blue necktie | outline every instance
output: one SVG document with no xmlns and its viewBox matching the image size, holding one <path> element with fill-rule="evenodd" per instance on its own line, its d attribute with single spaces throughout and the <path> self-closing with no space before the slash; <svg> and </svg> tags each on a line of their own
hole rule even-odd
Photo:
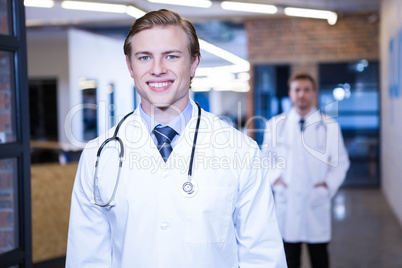
<svg viewBox="0 0 402 268">
<path fill-rule="evenodd" d="M 300 130 L 302 133 L 304 129 L 304 125 L 305 121 L 302 117 L 299 122 L 300 126 Z"/>
<path fill-rule="evenodd" d="M 177 133 L 175 130 L 168 126 L 167 126 L 159 128 L 155 127 L 153 131 L 154 134 L 158 142 L 157 147 L 164 161 L 166 162 L 171 153 L 173 149 L 171 145 L 171 143 L 173 139 Z"/>
</svg>

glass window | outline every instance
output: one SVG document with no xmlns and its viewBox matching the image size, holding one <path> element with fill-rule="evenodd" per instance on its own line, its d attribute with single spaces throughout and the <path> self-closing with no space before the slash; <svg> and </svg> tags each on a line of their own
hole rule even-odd
<svg viewBox="0 0 402 268">
<path fill-rule="evenodd" d="M 351 163 L 344 185 L 353 186 L 379 186 L 379 133 L 380 119 L 379 66 L 378 62 L 370 62 L 363 59 L 355 62 L 339 63 L 328 63 L 319 65 L 319 90 L 320 88 L 319 97 L 320 109 L 334 116 L 334 119 L 338 121 L 341 127 Z"/>
<path fill-rule="evenodd" d="M 264 131 L 266 126 L 266 121 L 270 119 L 271 117 L 286 111 L 285 108 L 290 106 L 286 104 L 290 101 L 287 96 L 287 83 L 290 73 L 290 65 L 256 65 L 254 71 L 254 111 L 255 115 L 254 128 L 254 133 L 249 132 L 255 139 L 260 146 L 263 142 Z M 247 124 L 249 125 L 250 121 Z"/>
<path fill-rule="evenodd" d="M 0 143 L 5 143 L 14 142 L 15 138 L 13 114 L 13 91 L 14 93 L 12 82 L 12 53 L 10 52 L 0 51 Z"/>
<path fill-rule="evenodd" d="M 97 137 L 98 135 L 97 100 L 97 81 L 83 77 L 79 80 L 80 89 L 82 93 L 82 100 L 84 107 L 82 110 L 83 114 L 83 135 L 84 141 L 88 141 L 93 139 Z"/>
<path fill-rule="evenodd" d="M 18 215 L 17 192 L 17 163 L 16 159 L 1 159 L 0 162 L 0 254 L 13 250 L 18 248 Z"/>
<path fill-rule="evenodd" d="M 112 127 L 116 124 L 116 120 L 115 111 L 116 107 L 115 102 L 115 88 L 113 83 L 112 83 L 110 84 L 109 85 L 109 92 L 108 90 L 109 96 L 109 105 L 108 110 L 109 108 L 109 126 Z"/>
<path fill-rule="evenodd" d="M 10 19 L 8 15 L 8 0 L 0 0 L 0 34 L 9 35 L 10 33 L 10 25 L 9 21 Z"/>
</svg>

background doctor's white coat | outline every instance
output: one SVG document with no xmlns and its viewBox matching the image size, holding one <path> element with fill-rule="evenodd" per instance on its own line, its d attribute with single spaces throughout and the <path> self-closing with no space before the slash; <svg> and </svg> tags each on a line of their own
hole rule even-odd
<svg viewBox="0 0 402 268">
<path fill-rule="evenodd" d="M 273 186 L 277 211 L 278 221 L 283 239 L 288 242 L 326 243 L 331 240 L 331 199 L 336 193 L 345 178 L 350 163 L 338 123 L 320 112 L 315 108 L 307 115 L 303 131 L 300 130 L 300 117 L 293 108 L 286 114 L 282 114 L 272 118 L 267 124 L 264 136 L 264 141 L 262 149 L 264 157 L 268 157 L 273 165 L 270 177 L 271 185 L 280 177 L 286 184 L 287 188 L 281 184 Z M 326 182 L 327 187 L 314 187 L 314 184 Z"/>
</svg>

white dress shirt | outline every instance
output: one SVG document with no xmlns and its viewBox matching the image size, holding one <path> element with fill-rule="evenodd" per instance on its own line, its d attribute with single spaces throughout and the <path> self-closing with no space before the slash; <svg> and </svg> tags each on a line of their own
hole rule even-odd
<svg viewBox="0 0 402 268">
<path fill-rule="evenodd" d="M 143 110 L 141 103 L 138 108 L 141 118 L 148 132 L 150 133 L 151 137 L 156 145 L 158 144 L 155 134 L 152 132 L 155 127 L 161 127 L 168 126 L 175 130 L 177 134 L 173 139 L 171 143 L 173 149 L 183 132 L 187 124 L 191 120 L 193 108 L 190 100 L 188 104 L 182 112 L 171 121 L 169 123 L 165 124 L 160 123 L 154 119 Z"/>
</svg>

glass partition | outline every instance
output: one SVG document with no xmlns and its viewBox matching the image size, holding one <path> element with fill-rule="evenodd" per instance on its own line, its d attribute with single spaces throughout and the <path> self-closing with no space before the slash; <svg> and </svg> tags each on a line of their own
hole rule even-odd
<svg viewBox="0 0 402 268">
<path fill-rule="evenodd" d="M 12 61 L 13 53 L 4 51 L 0 51 L 0 143 L 7 143 L 14 142 L 16 138 L 14 129 L 13 108 L 14 110 L 13 103 L 14 103 L 13 98 L 15 89 L 13 87 L 12 80 L 13 74 Z"/>
</svg>

